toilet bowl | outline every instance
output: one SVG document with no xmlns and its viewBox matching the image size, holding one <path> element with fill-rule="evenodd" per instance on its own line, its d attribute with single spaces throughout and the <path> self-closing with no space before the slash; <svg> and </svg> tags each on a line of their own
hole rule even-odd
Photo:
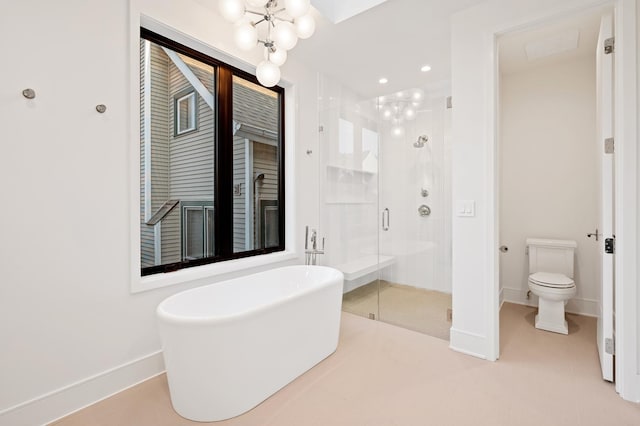
<svg viewBox="0 0 640 426">
<path fill-rule="evenodd" d="M 574 253 L 577 246 L 576 241 L 540 239 L 527 239 L 527 244 L 529 255 L 529 269 L 528 286 L 532 293 L 538 296 L 538 313 L 535 318 L 535 328 L 568 335 L 568 324 L 565 318 L 565 305 L 576 293 L 576 284 L 573 279 L 574 263 Z"/>
<path fill-rule="evenodd" d="M 539 297 L 538 308 L 538 313 L 535 318 L 535 326 L 536 328 L 563 334 L 568 334 L 568 324 L 565 318 L 565 312 L 564 308 L 566 304 L 576 293 L 576 289 L 575 282 L 564 274 L 559 274 L 540 272 L 529 275 L 528 286 L 532 293 Z"/>
</svg>

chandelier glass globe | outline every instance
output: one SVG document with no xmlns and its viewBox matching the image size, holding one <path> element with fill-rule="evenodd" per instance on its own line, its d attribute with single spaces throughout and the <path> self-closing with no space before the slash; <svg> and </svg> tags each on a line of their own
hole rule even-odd
<svg viewBox="0 0 640 426">
<path fill-rule="evenodd" d="M 259 63 L 256 70 L 256 75 L 258 80 L 263 86 L 267 87 L 271 87 L 277 84 L 280 79 L 281 74 L 278 66 L 269 61 L 266 60 Z"/>
<path fill-rule="evenodd" d="M 276 49 L 272 52 L 267 47 L 265 58 L 274 64 L 278 66 L 282 66 L 286 61 L 288 55 L 286 50 L 282 49 Z"/>
<path fill-rule="evenodd" d="M 284 5 L 287 13 L 294 19 L 306 14 L 310 7 L 310 0 L 285 0 Z"/>
<path fill-rule="evenodd" d="M 294 24 L 297 36 L 302 39 L 306 39 L 310 37 L 314 34 L 315 28 L 315 21 L 312 16 L 307 14 L 295 19 Z"/>
<path fill-rule="evenodd" d="M 240 20 L 244 16 L 245 12 L 245 6 L 243 0 L 219 0 L 219 10 L 222 16 L 227 20 L 234 23 Z"/>
<path fill-rule="evenodd" d="M 258 32 L 254 25 L 249 22 L 245 22 L 237 25 L 234 31 L 234 39 L 238 47 L 243 50 L 249 50 L 255 47 L 258 43 Z"/>
<path fill-rule="evenodd" d="M 249 6 L 257 8 L 265 7 L 268 2 L 268 0 L 246 0 L 246 2 Z"/>
<path fill-rule="evenodd" d="M 285 21 L 281 21 L 276 24 L 271 33 L 276 47 L 286 50 L 290 50 L 296 45 L 298 37 L 297 37 L 294 25 L 292 23 Z"/>
</svg>

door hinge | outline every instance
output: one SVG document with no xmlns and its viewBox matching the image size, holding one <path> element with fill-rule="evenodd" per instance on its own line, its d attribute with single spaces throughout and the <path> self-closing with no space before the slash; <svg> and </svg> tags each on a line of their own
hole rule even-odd
<svg viewBox="0 0 640 426">
<path fill-rule="evenodd" d="M 615 142 L 613 137 L 609 138 L 606 138 L 604 142 L 604 150 L 605 154 L 613 154 L 615 151 Z"/>
<path fill-rule="evenodd" d="M 610 54 L 615 52 L 615 37 L 611 37 L 604 40 L 604 53 L 606 54 Z"/>
<path fill-rule="evenodd" d="M 611 355 L 615 355 L 615 350 L 614 339 L 612 338 L 605 338 L 605 351 L 606 353 Z"/>
<path fill-rule="evenodd" d="M 610 254 L 614 254 L 615 252 L 615 238 L 607 238 L 606 237 L 604 246 L 605 252 L 605 253 Z"/>
</svg>

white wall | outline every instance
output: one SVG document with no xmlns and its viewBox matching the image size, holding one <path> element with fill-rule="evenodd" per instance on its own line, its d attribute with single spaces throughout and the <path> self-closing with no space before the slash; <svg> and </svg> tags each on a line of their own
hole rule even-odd
<svg viewBox="0 0 640 426">
<path fill-rule="evenodd" d="M 525 240 L 530 237 L 574 240 L 578 242 L 575 265 L 576 294 L 566 307 L 566 311 L 596 316 L 600 288 L 596 277 L 597 251 L 598 245 L 594 238 L 587 238 L 586 233 L 595 232 L 597 221 L 597 180 L 595 110 L 595 56 L 570 58 L 551 65 L 533 66 L 529 69 L 501 75 L 500 100 L 500 245 L 507 245 L 510 251 L 500 255 L 500 282 L 506 301 L 537 305 L 533 297 L 527 302 L 528 258 L 525 253 Z"/>
<path fill-rule="evenodd" d="M 507 0 L 493 0 L 458 13 L 452 17 L 452 93 L 454 106 L 453 117 L 453 146 L 452 157 L 454 206 L 458 200 L 474 200 L 476 204 L 476 217 L 453 217 L 453 322 L 450 345 L 453 349 L 494 361 L 499 355 L 498 327 L 498 270 L 497 259 L 498 237 L 496 193 L 496 131 L 494 127 L 496 112 L 495 35 L 570 13 L 602 2 L 586 0 L 525 0 L 514 2 Z M 619 235 L 619 257 L 625 257 L 624 268 L 616 268 L 616 274 L 624 291 L 616 294 L 616 304 L 623 307 L 623 313 L 617 311 L 618 348 L 617 380 L 624 383 L 617 387 L 624 398 L 640 401 L 640 377 L 638 373 L 638 358 L 640 354 L 637 314 L 638 306 L 636 266 L 638 241 L 636 209 L 637 163 L 635 142 L 637 131 L 636 112 L 637 78 L 636 69 L 636 0 L 618 0 L 616 6 L 624 6 L 625 12 L 618 14 L 616 45 L 623 51 L 627 62 L 617 68 L 616 80 L 627 89 L 618 93 L 619 127 L 626 155 L 619 155 L 624 167 L 618 169 L 617 179 L 625 198 L 625 207 L 617 209 L 616 224 L 626 231 Z"/>
<path fill-rule="evenodd" d="M 239 56 L 232 47 L 231 26 L 213 12 L 192 1 L 69 0 L 54 2 L 30 1 L 0 3 L 0 49 L 4 55 L 0 99 L 3 134 L 0 161 L 0 194 L 3 200 L 0 216 L 0 404 L 0 424 L 42 424 L 163 370 L 155 321 L 156 304 L 173 293 L 201 284 L 204 280 L 131 295 L 131 265 L 135 265 L 140 254 L 132 248 L 131 214 L 138 211 L 131 194 L 137 192 L 136 176 L 130 176 L 130 154 L 137 151 L 138 137 L 134 132 L 138 106 L 131 93 L 136 74 L 137 10 L 209 45 Z M 287 218 L 299 226 L 317 221 L 317 193 L 306 190 L 317 181 L 316 156 L 305 156 L 306 149 L 317 149 L 316 74 L 291 61 L 283 69 L 283 77 L 292 85 L 287 109 L 298 118 L 287 143 L 294 149 L 288 159 L 295 168 L 295 189 L 289 193 L 295 217 Z M 33 87 L 38 97 L 26 101 L 20 91 Z M 95 106 L 102 103 L 107 106 L 106 114 L 97 114 Z M 240 56 L 246 63 L 255 63 L 254 56 Z M 295 249 L 301 249 L 302 238 L 295 238 Z"/>
</svg>

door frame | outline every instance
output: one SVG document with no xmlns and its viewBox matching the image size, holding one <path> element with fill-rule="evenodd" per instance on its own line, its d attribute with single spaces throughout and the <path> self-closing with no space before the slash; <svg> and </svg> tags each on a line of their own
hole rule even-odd
<svg viewBox="0 0 640 426">
<path fill-rule="evenodd" d="M 637 79 L 636 0 L 615 0 L 599 2 L 588 6 L 549 15 L 526 22 L 520 22 L 494 29 L 490 35 L 489 51 L 491 68 L 487 74 L 487 85 L 490 103 L 488 120 L 489 168 L 487 201 L 489 209 L 486 220 L 487 237 L 486 278 L 490 289 L 484 302 L 487 319 L 487 359 L 497 359 L 499 355 L 499 311 L 500 307 L 499 258 L 497 249 L 499 245 L 499 229 L 498 134 L 498 84 L 499 78 L 497 37 L 506 33 L 532 26 L 564 16 L 585 11 L 595 6 L 610 4 L 614 5 L 616 51 L 615 56 L 615 112 L 614 125 L 616 137 L 616 168 L 614 177 L 616 190 L 615 209 L 616 236 L 615 295 L 615 306 L 616 340 L 615 344 L 616 362 L 615 368 L 616 390 L 626 400 L 640 402 L 640 376 L 637 365 L 640 355 L 638 345 L 638 310 L 639 306 L 637 282 L 638 237 L 637 220 L 637 124 L 638 119 L 637 102 Z"/>
</svg>

